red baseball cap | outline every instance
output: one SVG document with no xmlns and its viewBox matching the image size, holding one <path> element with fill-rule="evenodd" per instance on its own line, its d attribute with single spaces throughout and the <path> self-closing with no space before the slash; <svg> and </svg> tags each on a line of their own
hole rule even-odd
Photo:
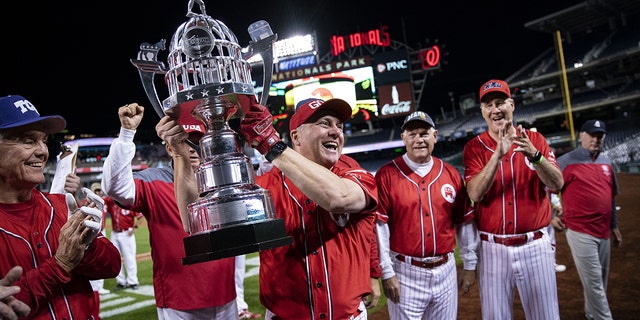
<svg viewBox="0 0 640 320">
<path fill-rule="evenodd" d="M 337 98 L 330 99 L 326 101 L 316 98 L 309 98 L 299 102 L 296 107 L 296 111 L 291 118 L 289 124 L 290 131 L 297 129 L 302 124 L 307 122 L 314 117 L 317 118 L 321 115 L 330 113 L 334 115 L 343 122 L 345 122 L 351 117 L 352 109 L 347 101 Z"/>
<path fill-rule="evenodd" d="M 184 130 L 188 133 L 199 132 L 203 134 L 206 132 L 205 127 L 203 122 L 195 118 L 191 113 L 187 112 L 181 112 L 178 122 L 183 126 Z"/>
<path fill-rule="evenodd" d="M 497 80 L 493 79 L 486 82 L 480 88 L 479 95 L 479 99 L 481 103 L 485 95 L 491 92 L 497 92 L 502 93 L 508 97 L 506 98 L 511 98 L 510 90 L 508 85 L 505 81 L 501 80 Z"/>
<path fill-rule="evenodd" d="M 199 144 L 200 140 L 206 132 L 206 129 L 203 122 L 196 118 L 189 112 L 181 112 L 178 121 L 183 127 L 185 131 L 189 134 L 189 139 L 192 143 Z"/>
</svg>

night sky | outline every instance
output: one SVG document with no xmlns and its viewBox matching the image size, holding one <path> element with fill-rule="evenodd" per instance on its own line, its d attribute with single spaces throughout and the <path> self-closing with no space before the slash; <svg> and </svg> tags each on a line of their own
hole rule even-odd
<svg viewBox="0 0 640 320">
<path fill-rule="evenodd" d="M 0 79 L 0 95 L 21 94 L 31 101 L 43 115 L 60 114 L 66 118 L 69 131 L 75 133 L 92 133 L 101 136 L 114 136 L 119 130 L 116 108 L 127 103 L 138 102 L 147 107 L 142 130 L 152 130 L 158 119 L 145 94 L 136 69 L 129 60 L 135 58 L 141 43 L 166 39 L 168 45 L 178 26 L 187 20 L 187 0 L 155 1 L 69 1 L 48 1 L 46 5 L 24 1 L 5 1 L 1 4 L 0 29 L 2 44 L 2 75 Z M 428 77 L 420 109 L 432 114 L 451 110 L 449 91 L 456 97 L 476 91 L 483 82 L 491 78 L 506 78 L 554 44 L 552 35 L 526 29 L 524 24 L 582 1 L 540 1 L 521 3 L 514 1 L 386 1 L 382 4 L 373 4 L 369 1 L 277 1 L 205 1 L 207 14 L 227 25 L 236 35 L 241 46 L 249 45 L 248 25 L 258 20 L 267 20 L 280 40 L 295 35 L 316 32 L 321 56 L 329 52 L 330 35 L 343 35 L 388 26 L 392 39 L 402 42 L 415 49 L 437 43 L 446 55 L 441 69 Z M 166 62 L 168 50 L 160 51 L 160 61 Z"/>
</svg>

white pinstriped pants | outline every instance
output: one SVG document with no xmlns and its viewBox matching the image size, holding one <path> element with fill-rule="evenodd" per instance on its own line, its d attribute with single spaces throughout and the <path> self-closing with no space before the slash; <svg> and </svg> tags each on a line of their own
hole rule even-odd
<svg viewBox="0 0 640 320">
<path fill-rule="evenodd" d="M 434 268 L 424 268 L 392 258 L 393 262 L 393 267 L 400 285 L 400 300 L 398 305 L 391 300 L 387 300 L 390 319 L 395 320 L 436 319 L 440 320 L 447 319 L 457 319 L 458 294 L 456 262 L 453 253 L 449 253 L 449 260 L 444 264 Z"/>
<path fill-rule="evenodd" d="M 517 288 L 527 320 L 546 319 L 560 319 L 557 292 L 556 276 L 554 267 L 555 250 L 545 229 L 543 237 L 518 246 L 508 246 L 488 241 L 481 241 L 478 265 L 479 285 L 482 314 L 482 318 L 487 320 L 502 319 L 513 319 L 513 308 L 515 288 Z"/>
</svg>

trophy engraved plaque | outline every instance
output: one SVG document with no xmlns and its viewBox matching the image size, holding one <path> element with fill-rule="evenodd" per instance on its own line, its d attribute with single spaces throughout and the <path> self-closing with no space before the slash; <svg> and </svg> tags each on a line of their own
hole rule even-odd
<svg viewBox="0 0 640 320">
<path fill-rule="evenodd" d="M 137 58 L 130 61 L 138 68 L 145 91 L 155 110 L 162 117 L 169 110 L 180 114 L 180 118 L 193 117 L 203 122 L 207 131 L 198 143 L 201 164 L 196 170 L 196 178 L 200 199 L 188 205 L 190 235 L 183 239 L 186 257 L 182 259 L 183 264 L 191 264 L 254 252 L 291 244 L 293 240 L 286 233 L 283 219 L 276 219 L 270 192 L 255 185 L 255 173 L 251 161 L 242 151 L 237 133 L 231 129 L 228 123 L 230 119 L 242 117 L 247 111 L 238 101 L 237 94 L 255 95 L 248 58 L 259 53 L 263 59 L 263 91 L 260 102 L 265 105 L 270 86 L 273 64 L 273 44 L 276 38 L 267 22 L 262 20 L 254 23 L 248 28 L 252 41 L 248 47 L 243 49 L 238 43 L 236 36 L 225 24 L 208 16 L 202 0 L 189 0 L 187 13 L 188 21 L 180 25 L 171 40 L 168 57 L 168 68 L 157 60 L 159 51 L 165 48 L 165 39 L 155 44 L 143 43 Z M 154 83 L 154 74 L 163 74 L 170 96 L 160 103 Z M 201 14 L 192 12 L 194 4 L 198 4 Z"/>
</svg>

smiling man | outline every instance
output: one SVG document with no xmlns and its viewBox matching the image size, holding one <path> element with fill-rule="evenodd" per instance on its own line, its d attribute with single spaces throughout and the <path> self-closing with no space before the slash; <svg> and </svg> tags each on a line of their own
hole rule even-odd
<svg viewBox="0 0 640 320">
<path fill-rule="evenodd" d="M 255 97 L 238 96 L 248 111 L 238 129 L 250 145 L 262 154 L 274 167 L 256 178 L 257 184 L 270 192 L 277 218 L 283 218 L 287 234 L 293 238 L 293 244 L 260 251 L 260 302 L 267 308 L 265 319 L 346 319 L 363 320 L 368 318 L 364 300 L 372 292 L 371 271 L 373 253 L 377 261 L 377 248 L 373 250 L 374 211 L 377 206 L 377 189 L 374 176 L 359 165 L 354 159 L 342 154 L 344 143 L 344 124 L 351 116 L 352 107 L 343 99 L 308 99 L 300 101 L 290 121 L 291 149 L 281 140 L 273 125 L 273 119 L 268 109 L 256 102 Z M 178 152 L 173 156 L 177 199 L 181 213 L 186 214 L 187 204 L 194 202 L 195 177 L 189 164 L 185 135 L 177 121 L 167 116 L 161 119 L 156 128 L 158 135 Z"/>
<path fill-rule="evenodd" d="M 388 299 L 388 308 L 391 319 L 456 319 L 458 303 L 456 265 L 454 254 L 456 243 L 456 229 L 464 220 L 468 202 L 462 177 L 454 166 L 431 155 L 439 135 L 433 120 L 424 112 L 416 111 L 406 117 L 402 126 L 401 137 L 407 152 L 384 165 L 376 173 L 380 201 L 377 226 L 384 292 Z M 466 244 L 461 244 L 461 248 L 466 248 Z"/>
<path fill-rule="evenodd" d="M 475 220 L 480 236 L 478 274 L 483 319 L 513 319 L 513 304 L 516 287 L 527 319 L 559 319 L 554 262 L 554 253 L 546 227 L 550 224 L 551 212 L 548 190 L 556 193 L 563 185 L 563 178 L 553 152 L 542 134 L 513 125 L 515 105 L 507 82 L 500 80 L 489 80 L 479 88 L 481 114 L 489 128 L 466 143 L 463 153 L 464 176 L 469 196 L 475 203 Z"/>
<path fill-rule="evenodd" d="M 562 171 L 565 183 L 561 193 L 561 205 L 558 209 L 563 223 L 566 227 L 566 236 L 583 288 L 585 318 L 590 319 L 612 319 L 612 314 L 606 294 L 611 263 L 611 246 L 620 247 L 622 242 L 622 235 L 618 225 L 615 198 L 620 192 L 612 160 L 602 150 L 607 130 L 606 125 L 602 120 L 592 119 L 584 122 L 580 130 L 580 146 L 558 158 L 558 163 Z"/>
</svg>

